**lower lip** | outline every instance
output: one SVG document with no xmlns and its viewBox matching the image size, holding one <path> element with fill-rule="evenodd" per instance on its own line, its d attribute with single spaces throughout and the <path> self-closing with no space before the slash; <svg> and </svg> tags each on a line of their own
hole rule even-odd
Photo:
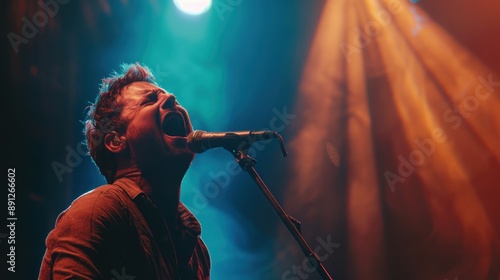
<svg viewBox="0 0 500 280">
<path fill-rule="evenodd" d="M 187 145 L 187 136 L 172 136 L 164 134 L 167 136 L 167 137 L 175 141 L 174 142 L 174 143 L 179 144 Z"/>
</svg>

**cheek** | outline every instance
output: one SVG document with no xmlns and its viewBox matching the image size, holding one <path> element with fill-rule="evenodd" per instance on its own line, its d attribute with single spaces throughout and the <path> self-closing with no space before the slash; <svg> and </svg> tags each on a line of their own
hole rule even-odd
<svg viewBox="0 0 500 280">
<path fill-rule="evenodd" d="M 131 159 L 139 164 L 140 167 L 146 168 L 150 165 L 157 161 L 161 156 L 165 154 L 164 148 L 165 150 L 164 144 L 160 138 L 153 131 L 141 129 L 134 131 L 129 140 L 129 147 Z"/>
<path fill-rule="evenodd" d="M 154 118 L 151 114 L 137 114 L 131 122 L 130 120 L 127 130 L 130 136 L 136 138 L 150 137 L 152 135 L 158 132 L 158 128 Z"/>
<path fill-rule="evenodd" d="M 140 152 L 145 152 L 151 150 L 158 149 L 162 141 L 161 136 L 157 129 L 151 126 L 147 126 L 134 124 L 130 124 L 127 130 L 127 138 L 131 146 L 131 150 L 140 150 Z"/>
</svg>

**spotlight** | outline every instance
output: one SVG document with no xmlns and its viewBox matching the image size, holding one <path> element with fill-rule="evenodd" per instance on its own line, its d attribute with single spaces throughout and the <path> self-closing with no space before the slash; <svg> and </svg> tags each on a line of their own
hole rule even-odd
<svg viewBox="0 0 500 280">
<path fill-rule="evenodd" d="M 173 0 L 174 3 L 178 9 L 187 14 L 193 15 L 197 15 L 201 14 L 205 12 L 210 8 L 212 4 L 212 0 Z"/>
</svg>

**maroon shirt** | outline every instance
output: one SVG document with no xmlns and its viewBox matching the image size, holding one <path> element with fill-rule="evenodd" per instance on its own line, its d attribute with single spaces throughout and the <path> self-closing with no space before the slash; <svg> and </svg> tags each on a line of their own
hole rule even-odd
<svg viewBox="0 0 500 280">
<path fill-rule="evenodd" d="M 46 240 L 46 250 L 41 266 L 39 279 L 127 279 L 131 280 L 174 279 L 192 280 L 209 279 L 210 261 L 208 250 L 200 237 L 201 231 L 200 224 L 194 216 L 183 204 L 179 203 L 179 230 L 171 233 L 159 211 L 134 182 L 126 178 L 120 178 L 112 184 L 99 187 L 79 197 L 64 211 L 58 216 L 55 228 L 50 232 Z"/>
</svg>

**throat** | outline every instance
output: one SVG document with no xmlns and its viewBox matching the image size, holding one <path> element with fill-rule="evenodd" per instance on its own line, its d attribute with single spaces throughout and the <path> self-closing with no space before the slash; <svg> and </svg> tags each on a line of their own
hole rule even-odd
<svg viewBox="0 0 500 280">
<path fill-rule="evenodd" d="M 175 226 L 178 221 L 178 210 L 180 199 L 180 187 L 182 179 L 167 173 L 168 172 L 147 172 L 141 171 L 137 168 L 129 168 L 127 169 L 122 169 L 116 173 L 117 177 L 125 177 L 135 182 L 161 213 L 169 226 Z"/>
<path fill-rule="evenodd" d="M 176 220 L 178 213 L 178 207 L 180 200 L 180 182 L 170 182 L 167 180 L 155 181 L 145 180 L 141 186 L 141 187 L 146 195 L 153 203 L 163 215 L 167 218 L 169 222 Z"/>
</svg>

